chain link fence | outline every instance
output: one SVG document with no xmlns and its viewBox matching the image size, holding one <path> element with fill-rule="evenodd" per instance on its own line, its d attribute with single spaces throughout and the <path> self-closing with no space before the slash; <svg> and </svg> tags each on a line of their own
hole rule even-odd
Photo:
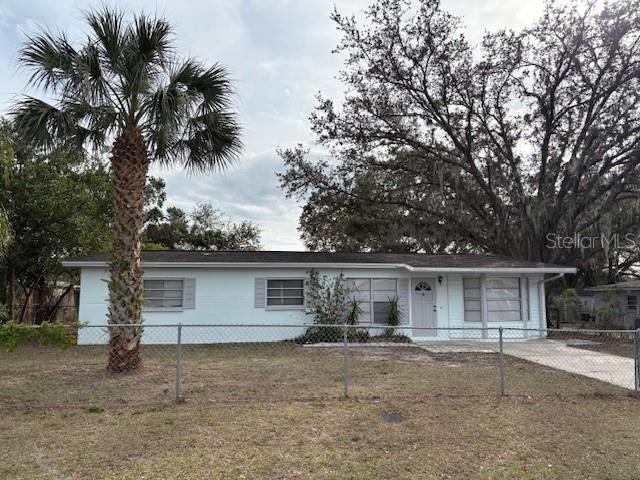
<svg viewBox="0 0 640 480">
<path fill-rule="evenodd" d="M 139 331 L 140 326 L 112 326 L 102 325 L 68 331 L 76 339 L 75 345 L 64 351 L 36 344 L 26 344 L 12 352 L 0 351 L 0 407 L 74 407 L 101 408 L 106 406 L 164 404 L 176 402 L 254 403 L 335 399 L 347 397 L 362 399 L 419 399 L 433 397 L 521 395 L 540 396 L 602 395 L 623 396 L 639 392 L 637 331 L 536 330 L 528 329 L 476 328 L 442 329 L 368 325 L 321 326 L 297 325 L 144 325 L 139 354 L 142 360 L 140 367 L 131 372 L 109 373 L 107 363 L 112 346 L 109 340 L 118 332 Z"/>
</svg>

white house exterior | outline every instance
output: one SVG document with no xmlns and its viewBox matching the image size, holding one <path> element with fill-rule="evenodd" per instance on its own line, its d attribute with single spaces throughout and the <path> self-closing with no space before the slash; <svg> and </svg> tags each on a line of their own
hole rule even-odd
<svg viewBox="0 0 640 480">
<path fill-rule="evenodd" d="M 449 339 L 463 336 L 456 329 L 465 328 L 464 337 L 482 339 L 495 336 L 497 327 L 541 330 L 537 332 L 510 331 L 505 335 L 515 338 L 543 335 L 546 327 L 544 300 L 544 281 L 566 273 L 576 273 L 572 267 L 529 262 L 491 255 L 439 255 L 295 252 L 216 252 L 148 251 L 142 257 L 147 305 L 143 314 L 147 325 L 278 325 L 282 327 L 249 328 L 189 328 L 184 330 L 183 343 L 208 343 L 224 341 L 269 341 L 290 339 L 302 333 L 305 329 L 292 327 L 312 323 L 313 319 L 304 312 L 305 280 L 312 269 L 329 277 L 343 274 L 362 310 L 359 325 L 385 325 L 389 299 L 397 296 L 402 319 L 403 331 L 414 339 Z M 66 261 L 65 266 L 81 269 L 79 320 L 90 325 L 105 325 L 107 321 L 107 288 L 106 255 L 99 254 Z M 142 340 L 148 343 L 174 343 L 174 337 L 152 334 L 149 327 Z M 88 328 L 80 331 L 79 343 L 95 343 L 96 335 Z"/>
</svg>

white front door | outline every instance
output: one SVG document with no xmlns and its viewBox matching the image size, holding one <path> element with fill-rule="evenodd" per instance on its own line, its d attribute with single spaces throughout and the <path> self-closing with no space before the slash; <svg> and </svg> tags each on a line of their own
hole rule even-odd
<svg viewBox="0 0 640 480">
<path fill-rule="evenodd" d="M 437 335 L 437 329 L 435 279 L 431 278 L 413 278 L 411 288 L 411 303 L 412 326 L 415 327 L 413 331 L 413 336 L 418 337 L 428 337 Z"/>
</svg>

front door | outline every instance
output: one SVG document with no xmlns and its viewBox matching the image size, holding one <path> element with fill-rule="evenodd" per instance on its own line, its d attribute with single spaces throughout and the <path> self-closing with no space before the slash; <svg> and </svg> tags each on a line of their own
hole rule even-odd
<svg viewBox="0 0 640 480">
<path fill-rule="evenodd" d="M 413 336 L 418 337 L 429 337 L 437 335 L 436 301 L 435 280 L 431 278 L 414 278 L 412 281 L 412 300 L 411 309 L 413 332 Z"/>
</svg>

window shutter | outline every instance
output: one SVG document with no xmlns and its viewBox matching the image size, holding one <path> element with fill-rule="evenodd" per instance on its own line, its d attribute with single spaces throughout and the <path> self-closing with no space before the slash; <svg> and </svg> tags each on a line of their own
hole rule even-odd
<svg viewBox="0 0 640 480">
<path fill-rule="evenodd" d="M 254 308 L 265 308 L 266 302 L 265 296 L 266 292 L 265 284 L 267 280 L 264 278 L 255 278 L 255 287 L 254 304 Z"/>
<path fill-rule="evenodd" d="M 399 278 L 398 281 L 398 304 L 400 315 L 400 323 L 404 325 L 409 325 L 409 279 L 405 278 Z"/>
<path fill-rule="evenodd" d="M 184 309 L 195 309 L 196 278 L 185 278 L 184 281 L 183 306 Z"/>
</svg>

